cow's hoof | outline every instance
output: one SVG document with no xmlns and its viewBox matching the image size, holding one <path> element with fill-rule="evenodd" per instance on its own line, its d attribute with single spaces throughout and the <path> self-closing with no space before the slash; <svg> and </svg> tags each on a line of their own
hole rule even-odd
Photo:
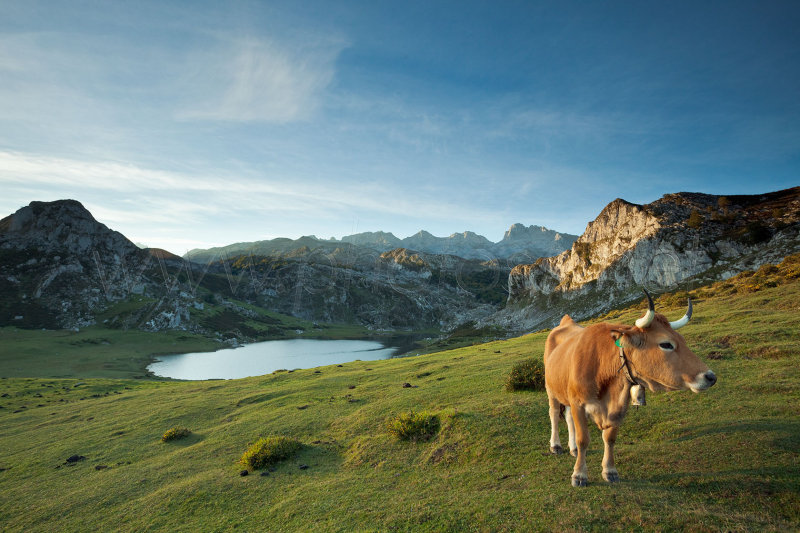
<svg viewBox="0 0 800 533">
<path fill-rule="evenodd" d="M 564 449 L 559 445 L 555 446 L 551 446 L 550 449 L 551 453 L 558 455 L 559 455 L 564 453 Z"/>
<path fill-rule="evenodd" d="M 573 475 L 571 479 L 571 483 L 573 487 L 586 487 L 588 484 L 588 479 L 585 477 L 575 476 Z"/>
<path fill-rule="evenodd" d="M 570 449 L 570 452 L 571 456 L 576 457 L 578 452 L 577 448 L 573 449 Z"/>
<path fill-rule="evenodd" d="M 619 475 L 617 471 L 615 470 L 612 470 L 608 471 L 604 471 L 602 475 L 604 480 L 610 483 L 615 483 L 619 481 Z"/>
</svg>

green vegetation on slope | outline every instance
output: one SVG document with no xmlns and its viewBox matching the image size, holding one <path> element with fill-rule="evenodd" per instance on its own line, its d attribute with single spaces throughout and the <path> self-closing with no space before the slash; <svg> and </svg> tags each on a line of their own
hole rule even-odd
<svg viewBox="0 0 800 533">
<path fill-rule="evenodd" d="M 66 330 L 30 330 L 11 327 L 0 328 L 0 377 L 84 377 L 139 378 L 148 377 L 145 367 L 154 360 L 153 356 L 161 354 L 211 351 L 220 348 L 221 344 L 205 337 L 185 332 L 173 331 L 153 333 L 136 330 L 122 330 L 93 326 L 77 332 Z"/>
<path fill-rule="evenodd" d="M 570 487 L 573 458 L 548 454 L 549 424 L 545 392 L 506 392 L 504 383 L 513 365 L 530 357 L 541 357 L 547 332 L 411 358 L 347 364 L 230 381 L 174 382 L 95 379 L 0 379 L 0 522 L 7 531 L 163 530 L 442 531 L 594 530 L 786 531 L 800 528 L 800 363 L 797 348 L 800 344 L 800 281 L 784 276 L 778 286 L 697 297 L 694 319 L 681 332 L 720 377 L 717 385 L 702 395 L 686 392 L 650 394 L 647 407 L 631 410 L 617 441 L 617 464 L 623 481 L 613 486 L 601 481 L 602 440 L 594 427 L 588 460 L 590 484 L 585 490 Z M 304 444 L 298 454 L 260 475 L 240 476 L 239 458 L 250 442 L 272 435 L 286 435 Z M 445 414 L 431 440 L 400 441 L 386 429 L 390 420 L 409 411 Z M 159 438 L 173 426 L 192 428 L 189 437 L 165 445 Z M 666 297 L 657 303 L 659 311 L 677 319 L 686 302 L 677 297 L 671 307 Z M 642 314 L 641 307 L 616 312 L 615 321 L 630 322 Z"/>
<path fill-rule="evenodd" d="M 159 355 L 212 351 L 228 347 L 221 339 L 236 336 L 242 329 L 258 340 L 268 340 L 292 338 L 372 338 L 376 334 L 360 326 L 336 324 L 317 325 L 307 321 L 275 313 L 237 302 L 238 308 L 253 312 L 253 318 L 248 318 L 224 308 L 211 307 L 196 313 L 223 333 L 222 337 L 214 338 L 194 333 L 174 330 L 148 332 L 136 329 L 122 329 L 112 326 L 91 326 L 76 332 L 69 330 L 35 330 L 12 327 L 0 328 L 0 377 L 109 378 L 152 378 L 145 369 Z"/>
</svg>

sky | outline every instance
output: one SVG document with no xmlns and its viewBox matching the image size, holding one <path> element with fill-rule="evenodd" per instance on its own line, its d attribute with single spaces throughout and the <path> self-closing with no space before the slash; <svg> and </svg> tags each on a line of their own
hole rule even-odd
<svg viewBox="0 0 800 533">
<path fill-rule="evenodd" d="M 512 223 L 535 224 L 577 235 L 615 197 L 646 204 L 668 193 L 755 194 L 800 185 L 800 3 L 795 1 L 546 2 L 528 1 L 322 1 L 138 2 L 0 0 L 0 218 L 35 200 L 77 199 L 100 221 L 136 242 L 182 254 L 191 249 L 281 237 L 338 237 L 364 231 L 389 231 L 402 238 L 424 229 L 439 236 L 471 230 L 497 242 Z"/>
</svg>

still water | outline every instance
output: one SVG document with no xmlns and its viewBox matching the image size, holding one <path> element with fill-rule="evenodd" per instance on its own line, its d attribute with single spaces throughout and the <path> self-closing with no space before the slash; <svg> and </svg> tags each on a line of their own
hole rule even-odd
<svg viewBox="0 0 800 533">
<path fill-rule="evenodd" d="M 225 349 L 214 352 L 207 352 L 157 356 L 157 361 L 146 368 L 158 376 L 188 380 L 223 379 L 233 379 L 267 374 L 279 369 L 303 369 L 349 362 L 356 360 L 371 360 L 388 359 L 402 350 L 396 347 L 387 347 L 380 342 L 359 340 L 327 340 L 293 339 L 260 342 L 233 349 Z"/>
</svg>

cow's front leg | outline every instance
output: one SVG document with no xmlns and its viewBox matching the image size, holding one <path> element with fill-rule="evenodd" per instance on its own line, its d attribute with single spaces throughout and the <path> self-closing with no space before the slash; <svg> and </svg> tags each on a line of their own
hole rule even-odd
<svg viewBox="0 0 800 533">
<path fill-rule="evenodd" d="M 584 406 L 580 406 L 572 406 L 571 411 L 574 424 L 577 449 L 577 457 L 573 473 L 571 478 L 572 486 L 579 487 L 588 485 L 588 477 L 586 463 L 585 459 L 589 444 L 589 434 L 585 410 Z"/>
<path fill-rule="evenodd" d="M 548 394 L 549 404 L 549 413 L 551 425 L 550 451 L 555 454 L 559 454 L 563 453 L 563 449 L 561 445 L 559 433 L 559 420 L 561 405 L 557 400 Z"/>
<path fill-rule="evenodd" d="M 619 476 L 614 461 L 614 447 L 618 430 L 618 426 L 612 426 L 603 430 L 602 434 L 604 442 L 604 453 L 602 465 L 603 465 L 603 471 L 602 475 L 604 480 L 611 483 L 619 481 Z"/>
</svg>

